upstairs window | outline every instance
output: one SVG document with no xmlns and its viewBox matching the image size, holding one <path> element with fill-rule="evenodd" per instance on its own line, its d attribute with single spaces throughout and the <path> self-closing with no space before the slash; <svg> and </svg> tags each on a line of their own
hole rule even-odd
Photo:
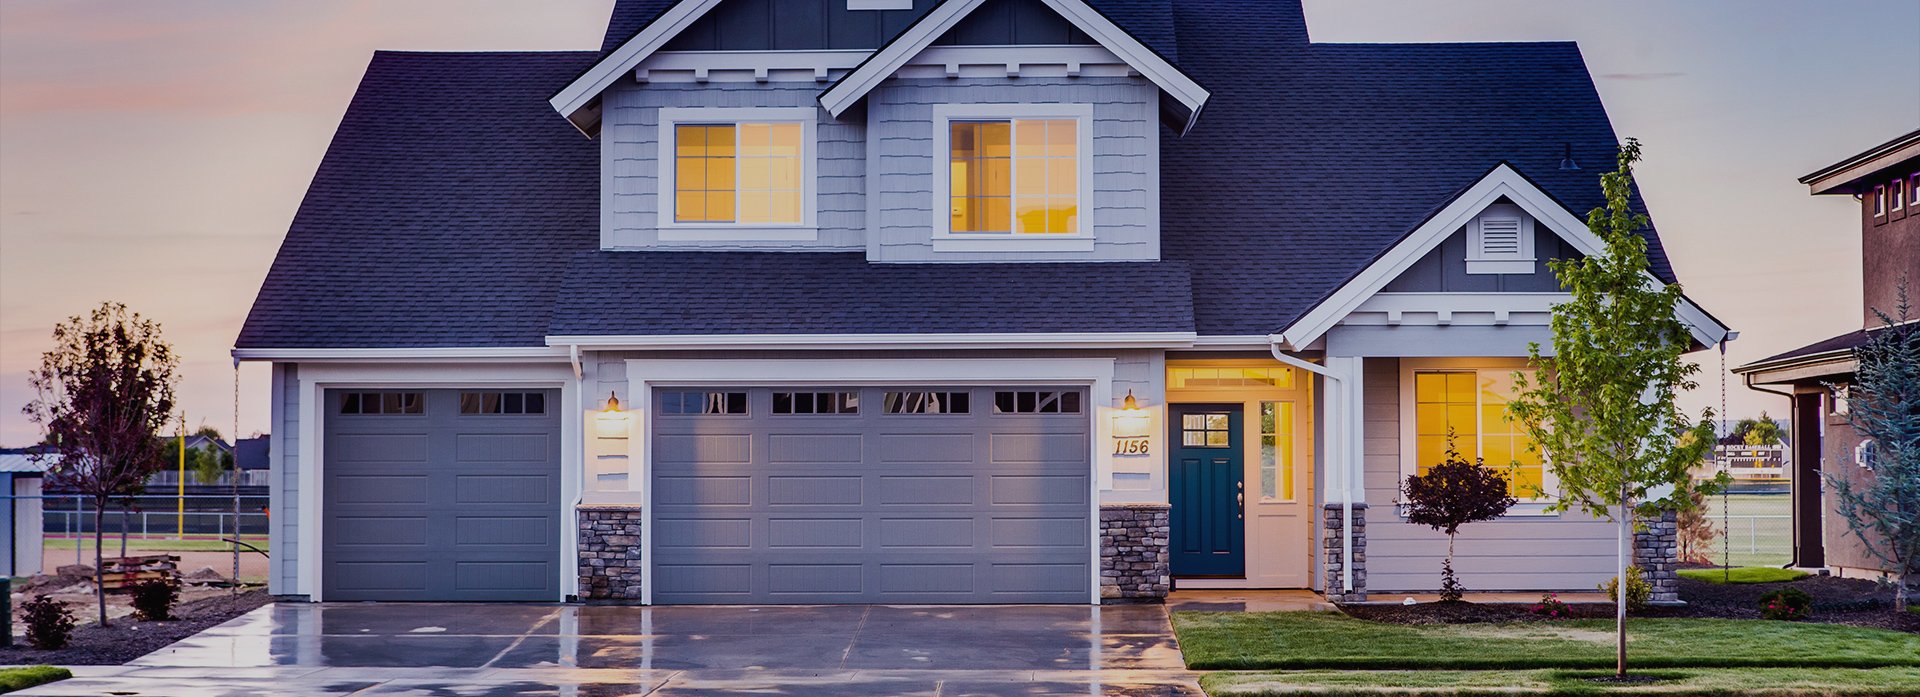
<svg viewBox="0 0 1920 697">
<path fill-rule="evenodd" d="M 659 222 L 662 240 L 730 239 L 726 230 L 754 229 L 775 231 L 769 239 L 804 239 L 794 235 L 813 227 L 814 211 L 810 199 L 814 155 L 812 109 L 717 108 L 661 108 L 660 112 L 660 171 Z"/>
<path fill-rule="evenodd" d="M 1092 236 L 1082 205 L 1090 199 L 1092 105 L 1084 104 L 935 104 L 934 218 L 935 249 L 1092 251 Z"/>
<path fill-rule="evenodd" d="M 1872 193 L 1873 204 L 1873 215 L 1876 217 L 1883 217 L 1888 213 L 1887 204 L 1887 189 L 1885 185 L 1875 186 Z"/>
<path fill-rule="evenodd" d="M 1905 185 L 1905 181 L 1901 179 L 1897 179 L 1889 184 L 1888 189 L 1889 202 L 1887 207 L 1892 211 L 1902 211 L 1906 204 Z"/>
</svg>

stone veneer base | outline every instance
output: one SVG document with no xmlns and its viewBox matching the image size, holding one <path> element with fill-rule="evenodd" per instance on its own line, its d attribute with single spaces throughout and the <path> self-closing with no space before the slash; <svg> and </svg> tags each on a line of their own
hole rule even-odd
<svg viewBox="0 0 1920 697">
<path fill-rule="evenodd" d="M 1366 520 L 1367 504 L 1359 503 L 1352 504 L 1353 537 L 1352 550 L 1353 586 L 1351 591 L 1344 590 L 1343 580 L 1343 504 L 1331 503 L 1324 505 L 1322 513 L 1322 538 L 1323 557 L 1322 592 L 1327 601 L 1338 603 L 1358 603 L 1367 601 L 1366 570 Z"/>
<path fill-rule="evenodd" d="M 578 563 L 578 597 L 584 601 L 593 601 L 637 604 L 642 602 L 642 583 L 645 561 L 642 556 L 643 512 L 642 507 L 630 505 L 581 505 L 578 509 L 579 540 Z"/>
<path fill-rule="evenodd" d="M 1140 503 L 1136 504 L 1102 504 L 1099 514 L 1100 546 L 1100 592 L 1103 603 L 1158 602 L 1165 598 L 1171 587 L 1170 558 L 1168 550 L 1170 505 L 1162 503 Z"/>
<path fill-rule="evenodd" d="M 1678 595 L 1677 567 L 1678 563 L 1677 514 L 1668 510 L 1657 518 L 1641 518 L 1633 534 L 1632 563 L 1641 570 L 1650 587 L 1649 604 L 1659 606 L 1685 605 Z"/>
</svg>

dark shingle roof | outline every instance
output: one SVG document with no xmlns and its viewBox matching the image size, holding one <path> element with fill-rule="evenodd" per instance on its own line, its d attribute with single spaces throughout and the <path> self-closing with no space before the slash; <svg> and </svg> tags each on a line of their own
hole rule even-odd
<svg viewBox="0 0 1920 697">
<path fill-rule="evenodd" d="M 603 335 L 925 333 L 1189 332 L 1194 324 L 1186 266 L 1177 262 L 996 264 L 870 264 L 863 253 L 709 252 L 590 252 L 576 256 L 566 274 L 549 334 L 556 336 Z"/>
<path fill-rule="evenodd" d="M 1610 169 L 1616 139 L 1577 47 L 1570 43 L 1466 44 L 1308 44 L 1300 6 L 1284 0 L 1096 0 L 1096 7 L 1171 58 L 1214 93 L 1195 130 L 1181 138 L 1162 128 L 1163 257 L 1178 264 L 979 264 L 900 267 L 861 264 L 857 253 L 596 253 L 598 220 L 598 148 L 550 110 L 545 98 L 597 59 L 598 53 L 377 53 L 318 171 L 236 345 L 291 348 L 541 345 L 548 332 L 680 333 L 858 331 L 1067 331 L 1113 315 L 1110 295 L 1097 311 L 1016 295 L 1028 317 L 999 306 L 988 316 L 928 287 L 953 284 L 992 290 L 1070 287 L 1010 279 L 1031 274 L 1106 287 L 1127 267 L 1137 267 L 1124 287 L 1138 293 L 1153 278 L 1152 303 L 1119 313 L 1140 326 L 1098 325 L 1101 330 L 1146 331 L 1167 327 L 1209 334 L 1266 334 L 1285 327 L 1499 162 L 1508 162 L 1578 214 L 1600 204 L 1599 174 Z M 672 0 L 620 0 L 608 29 L 609 47 L 634 33 Z M 706 316 L 678 313 L 684 300 L 639 291 L 697 292 Z M 1649 249 L 1656 276 L 1674 278 L 1656 237 Z M 1164 295 L 1187 288 L 1185 268 L 1192 268 L 1190 309 L 1175 307 Z M 1570 145 L 1583 170 L 1559 170 L 1563 147 Z M 678 268 L 711 269 L 715 278 L 673 277 Z M 859 295 L 843 294 L 831 281 L 857 280 Z M 762 306 L 784 307 L 775 325 Z M 811 316 L 798 306 L 821 303 Z"/>
<path fill-rule="evenodd" d="M 1774 363 L 1789 359 L 1807 357 L 1841 351 L 1850 351 L 1865 345 L 1873 332 L 1881 328 L 1852 331 L 1788 351 L 1773 355 L 1742 366 L 1735 372 L 1744 372 L 1750 370 L 1752 366 Z"/>
</svg>

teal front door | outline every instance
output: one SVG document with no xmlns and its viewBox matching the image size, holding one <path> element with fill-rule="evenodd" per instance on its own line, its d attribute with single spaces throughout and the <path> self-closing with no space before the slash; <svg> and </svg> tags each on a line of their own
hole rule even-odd
<svg viewBox="0 0 1920 697">
<path fill-rule="evenodd" d="M 1242 406 L 1238 404 L 1171 404 L 1169 466 L 1171 513 L 1170 524 L 1171 570 L 1175 577 L 1245 577 L 1244 552 Z"/>
</svg>

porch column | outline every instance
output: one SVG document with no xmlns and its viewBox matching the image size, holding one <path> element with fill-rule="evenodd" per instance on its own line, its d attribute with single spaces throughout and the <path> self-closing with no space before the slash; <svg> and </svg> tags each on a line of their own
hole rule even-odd
<svg viewBox="0 0 1920 697">
<path fill-rule="evenodd" d="M 1327 356 L 1325 366 L 1340 379 L 1325 381 L 1323 414 L 1327 422 L 1322 429 L 1328 444 L 1322 450 L 1326 456 L 1327 478 L 1322 515 L 1323 592 L 1328 599 L 1337 602 L 1360 602 L 1366 599 L 1366 545 L 1365 522 L 1367 507 L 1365 492 L 1364 404 L 1363 357 Z"/>
</svg>

